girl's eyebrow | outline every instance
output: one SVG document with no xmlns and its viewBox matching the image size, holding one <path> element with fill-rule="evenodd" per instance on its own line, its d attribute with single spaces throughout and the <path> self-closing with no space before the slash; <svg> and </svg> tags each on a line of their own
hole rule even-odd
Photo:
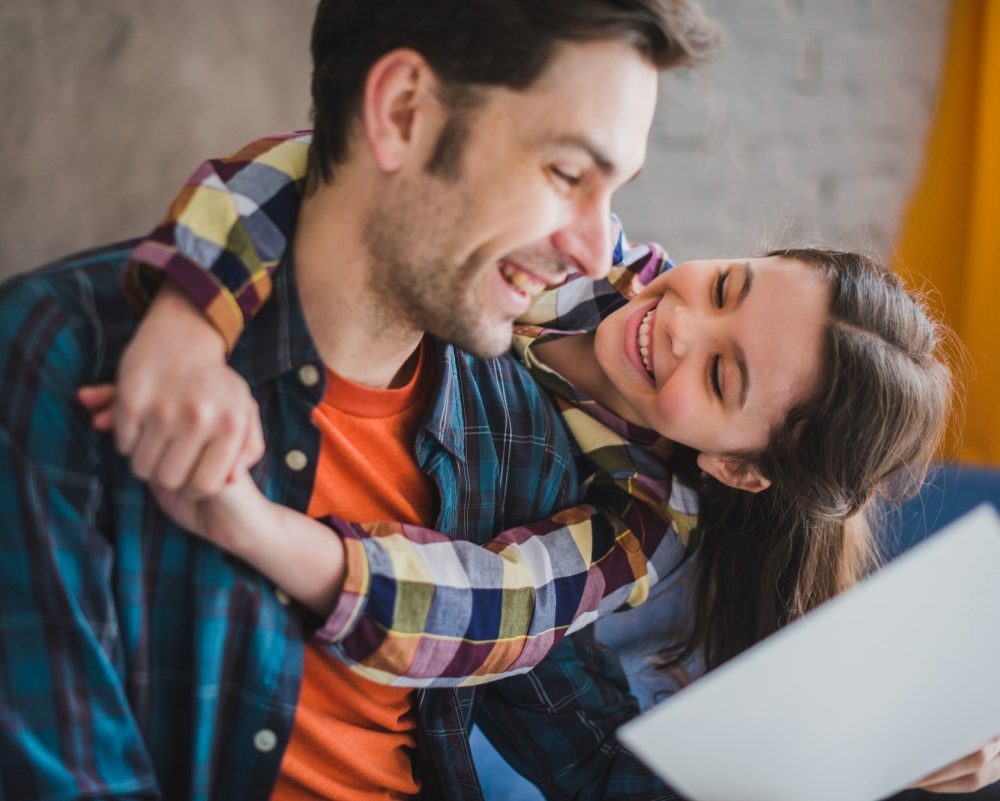
<svg viewBox="0 0 1000 801">
<path fill-rule="evenodd" d="M 750 387 L 750 380 L 746 357 L 742 348 L 738 344 L 733 347 L 735 360 L 740 376 L 740 390 L 738 404 L 741 410 L 745 407 Z M 735 309 L 739 307 L 750 292 L 754 277 L 754 271 L 748 260 L 741 265 L 744 275 L 744 281 L 735 301 Z"/>
<path fill-rule="evenodd" d="M 739 345 L 735 345 L 733 350 L 736 364 L 740 375 L 740 391 L 738 403 L 741 410 L 745 407 L 750 387 L 750 378 L 744 351 Z"/>
<path fill-rule="evenodd" d="M 741 264 L 744 274 L 744 282 L 735 301 L 735 307 L 738 308 L 749 293 L 754 279 L 754 272 L 752 267 L 748 261 Z"/>
</svg>

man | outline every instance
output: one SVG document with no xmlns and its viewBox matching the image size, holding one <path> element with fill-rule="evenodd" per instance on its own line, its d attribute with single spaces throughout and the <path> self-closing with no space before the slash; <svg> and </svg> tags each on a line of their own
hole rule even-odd
<svg viewBox="0 0 1000 801">
<path fill-rule="evenodd" d="M 571 503 L 577 482 L 565 434 L 539 391 L 503 353 L 532 288 L 559 282 L 571 271 L 600 277 L 610 264 L 609 197 L 640 168 L 656 93 L 656 70 L 692 59 L 709 37 L 699 16 L 684 3 L 534 0 L 522 3 L 323 0 L 313 30 L 315 136 L 309 190 L 299 209 L 288 269 L 281 271 L 272 302 L 248 327 L 231 361 L 240 377 L 250 382 L 270 439 L 255 476 L 270 497 L 309 514 L 420 522 L 482 542 L 496 531 L 543 517 Z M 474 715 L 517 766 L 554 796 L 664 798 L 673 797 L 613 741 L 613 730 L 635 711 L 617 662 L 587 634 L 567 642 L 534 674 L 481 691 L 413 691 L 362 682 L 309 638 L 322 622 L 293 604 L 262 576 L 170 524 L 135 475 L 182 474 L 192 455 L 158 437 L 156 426 L 116 432 L 132 466 L 95 432 L 73 398 L 77 386 L 109 379 L 137 320 L 117 289 L 130 248 L 125 244 L 81 255 L 7 284 L 0 295 L 2 521 L 4 534 L 0 786 L 12 798 L 477 798 L 481 795 L 467 749 L 467 731 Z M 154 352 L 132 349 L 129 359 L 169 371 L 170 351 L 192 343 L 159 341 Z M 194 281 L 207 304 L 226 305 L 211 277 L 171 274 L 171 279 Z M 209 474 L 232 456 L 209 448 L 193 460 Z"/>
</svg>

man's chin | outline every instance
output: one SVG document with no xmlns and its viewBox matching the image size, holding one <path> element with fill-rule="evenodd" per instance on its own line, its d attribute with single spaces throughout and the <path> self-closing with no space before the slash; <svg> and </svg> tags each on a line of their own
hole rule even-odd
<svg viewBox="0 0 1000 801">
<path fill-rule="evenodd" d="M 511 347 L 513 336 L 513 323 L 504 323 L 486 327 L 480 325 L 475 328 L 464 329 L 452 326 L 446 331 L 431 331 L 435 336 L 477 357 L 486 359 L 493 358 L 507 353 Z"/>
</svg>

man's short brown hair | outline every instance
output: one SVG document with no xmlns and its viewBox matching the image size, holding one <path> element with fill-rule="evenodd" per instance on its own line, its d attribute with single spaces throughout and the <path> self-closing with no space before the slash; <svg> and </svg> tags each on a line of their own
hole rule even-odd
<svg viewBox="0 0 1000 801">
<path fill-rule="evenodd" d="M 452 98 L 468 98 L 475 87 L 503 86 L 521 90 L 531 85 L 545 69 L 560 42 L 624 39 L 658 69 L 693 64 L 705 56 L 716 43 L 715 31 L 696 3 L 689 0 L 320 0 L 312 32 L 314 137 L 310 153 L 310 177 L 328 183 L 336 164 L 345 161 L 351 128 L 358 114 L 365 81 L 372 65 L 383 55 L 397 48 L 412 48 L 426 59 Z"/>
</svg>

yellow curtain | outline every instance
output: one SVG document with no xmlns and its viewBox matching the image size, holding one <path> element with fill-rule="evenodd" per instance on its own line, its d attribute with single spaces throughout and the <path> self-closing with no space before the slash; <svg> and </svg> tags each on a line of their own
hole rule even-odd
<svg viewBox="0 0 1000 801">
<path fill-rule="evenodd" d="M 898 253 L 900 271 L 918 287 L 930 282 L 933 302 L 964 345 L 967 364 L 958 371 L 965 384 L 965 413 L 956 412 L 946 455 L 972 463 L 1000 465 L 1000 229 L 1000 0 L 953 0 L 950 36 L 939 98 L 923 176 L 906 215 Z"/>
</svg>

